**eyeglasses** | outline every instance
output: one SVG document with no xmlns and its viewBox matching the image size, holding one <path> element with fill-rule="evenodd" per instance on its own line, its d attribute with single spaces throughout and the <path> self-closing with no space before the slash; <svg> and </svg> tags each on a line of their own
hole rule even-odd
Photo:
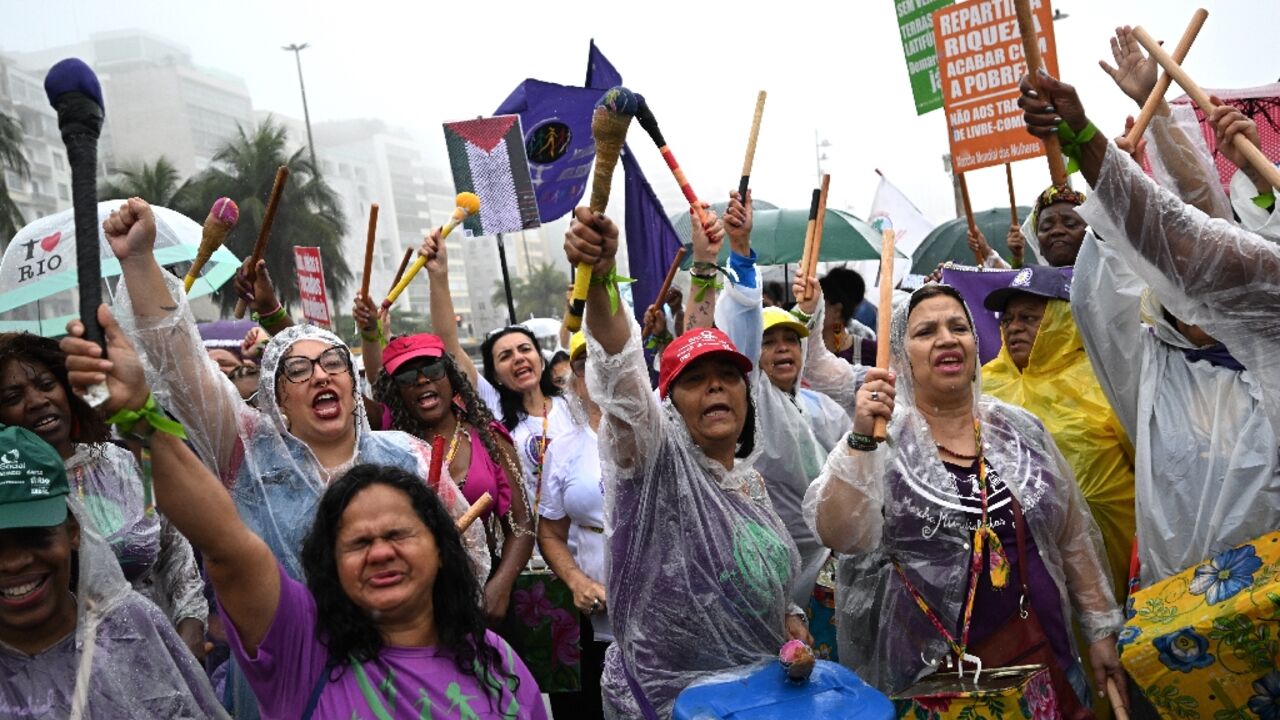
<svg viewBox="0 0 1280 720">
<path fill-rule="evenodd" d="M 350 372 L 350 361 L 345 349 L 338 347 L 332 347 L 314 358 L 296 355 L 284 358 L 281 365 L 285 379 L 294 384 L 306 382 L 312 378 L 315 366 L 319 365 L 328 375 L 335 375 Z"/>
<path fill-rule="evenodd" d="M 439 380 L 445 376 L 446 370 L 443 360 L 435 360 L 419 366 L 403 369 L 393 374 L 394 381 L 400 386 L 407 387 L 416 384 L 420 376 L 431 382 Z"/>
</svg>

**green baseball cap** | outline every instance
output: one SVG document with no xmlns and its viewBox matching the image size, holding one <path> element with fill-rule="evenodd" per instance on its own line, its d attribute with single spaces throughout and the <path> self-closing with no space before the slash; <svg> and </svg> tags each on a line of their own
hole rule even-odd
<svg viewBox="0 0 1280 720">
<path fill-rule="evenodd" d="M 68 513 L 66 500 L 69 490 L 64 463 L 56 451 L 38 436 L 22 427 L 0 427 L 0 529 L 36 527 L 53 527 L 64 522 Z"/>
</svg>

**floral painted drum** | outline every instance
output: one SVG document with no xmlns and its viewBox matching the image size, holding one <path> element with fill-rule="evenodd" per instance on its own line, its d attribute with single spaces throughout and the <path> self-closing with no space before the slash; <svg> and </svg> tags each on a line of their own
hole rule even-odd
<svg viewBox="0 0 1280 720">
<path fill-rule="evenodd" d="M 1219 554 L 1194 567 L 1131 595 L 1126 609 L 1127 623 L 1120 636 L 1121 662 L 1155 708 L 1166 718 L 1227 718 L 1280 720 L 1280 532 L 1274 532 Z"/>
</svg>

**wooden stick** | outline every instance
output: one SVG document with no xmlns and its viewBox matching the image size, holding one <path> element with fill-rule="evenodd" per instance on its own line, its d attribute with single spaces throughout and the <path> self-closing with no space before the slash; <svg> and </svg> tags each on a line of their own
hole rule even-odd
<svg viewBox="0 0 1280 720">
<path fill-rule="evenodd" d="M 888 369 L 890 360 L 893 279 L 893 270 L 895 246 L 895 234 L 893 228 L 887 228 L 883 231 L 882 238 L 880 277 L 880 298 L 878 314 L 876 366 L 881 369 Z M 883 418 L 877 418 L 873 432 L 874 439 L 878 442 L 887 439 L 887 421 Z"/>
<path fill-rule="evenodd" d="M 977 233 L 978 230 L 971 206 L 970 200 L 964 173 L 958 173 L 957 177 L 961 191 L 962 201 L 968 227 L 969 233 Z M 986 259 L 975 252 L 976 263 L 978 267 L 983 267 Z"/>
<path fill-rule="evenodd" d="M 1014 0 L 1018 24 L 1029 75 L 1033 84 L 1039 89 L 1038 71 L 1043 67 L 1035 27 L 1034 17 L 1032 13 L 1029 0 Z M 1045 145 L 1052 185 L 1065 185 L 1067 181 L 1067 173 L 1058 138 L 1054 135 L 1042 139 Z"/>
<path fill-rule="evenodd" d="M 1007 187 L 1009 198 L 1012 225 L 1019 225 L 1013 180 L 1011 167 L 1011 163 L 1005 163 Z"/>
<path fill-rule="evenodd" d="M 816 274 L 816 266 L 819 261 L 821 248 L 830 178 L 830 174 L 824 174 L 822 178 L 812 240 L 813 248 L 809 255 L 809 266 L 804 270 L 806 279 Z M 806 282 L 805 289 L 805 301 L 811 300 L 817 290 Z"/>
<path fill-rule="evenodd" d="M 431 445 L 432 453 L 427 483 L 430 488 L 434 491 L 438 488 L 445 458 L 445 442 L 442 435 L 436 435 Z"/>
<path fill-rule="evenodd" d="M 665 303 L 665 298 L 669 291 L 679 268 L 687 251 L 685 247 L 681 246 L 678 250 L 670 266 L 654 302 L 650 307 L 650 310 L 661 307 Z"/>
<path fill-rule="evenodd" d="M 1206 114 L 1210 114 L 1215 107 L 1209 97 L 1142 27 L 1134 27 L 1133 32 L 1134 36 L 1147 51 Z M 1242 153 L 1257 172 L 1262 175 L 1273 188 L 1280 189 L 1280 173 L 1261 151 L 1248 140 L 1242 132 L 1234 136 L 1234 143 L 1237 150 Z"/>
<path fill-rule="evenodd" d="M 816 227 L 817 208 L 820 201 L 821 188 L 814 188 L 812 196 L 803 249 L 798 271 L 803 274 L 810 265 L 810 261 L 813 250 L 813 237 Z M 806 293 L 808 292 L 807 287 L 809 275 L 804 275 L 806 286 Z"/>
<path fill-rule="evenodd" d="M 394 288 L 400 281 L 414 253 L 414 248 L 410 247 L 405 250 L 402 260 L 396 273 L 391 287 Z"/>
<path fill-rule="evenodd" d="M 1128 710 L 1123 703 L 1114 679 L 1109 677 L 1106 682 L 1106 692 L 1116 720 L 1129 720 Z"/>
<path fill-rule="evenodd" d="M 1162 72 L 1125 139 L 1132 145 L 1136 145 L 1162 102 L 1172 80 L 1168 72 Z M 1183 62 L 1200 30 L 1208 16 L 1207 10 L 1200 8 L 1195 11 L 1191 20 L 1174 51 L 1171 57 L 1179 64 Z"/>
<path fill-rule="evenodd" d="M 493 502 L 492 496 L 486 491 L 469 508 L 456 522 L 456 526 L 460 534 L 465 533 L 472 523 L 489 509 Z"/>
<path fill-rule="evenodd" d="M 361 290 L 361 296 L 368 297 L 372 263 L 375 243 L 375 237 L 379 207 L 378 203 L 371 203 L 365 255 L 364 257 L 363 276 Z"/>
<path fill-rule="evenodd" d="M 761 121 L 767 93 L 762 89 L 758 95 L 748 142 L 739 188 L 739 193 L 745 205 L 746 198 Z"/>
<path fill-rule="evenodd" d="M 256 269 L 256 265 L 262 259 L 282 193 L 290 172 L 287 166 L 283 165 L 278 167 L 269 199 L 267 204 L 257 240 L 251 258 L 250 267 Z M 243 319 L 248 305 L 243 298 L 237 302 L 234 315 L 236 319 Z"/>
</svg>

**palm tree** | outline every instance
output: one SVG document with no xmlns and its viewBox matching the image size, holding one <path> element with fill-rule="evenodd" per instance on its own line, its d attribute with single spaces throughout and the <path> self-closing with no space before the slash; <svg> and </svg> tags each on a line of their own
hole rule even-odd
<svg viewBox="0 0 1280 720">
<path fill-rule="evenodd" d="M 544 262 L 533 270 L 527 277 L 515 279 L 512 283 L 512 295 L 518 318 L 541 317 L 559 317 L 564 309 L 564 294 L 568 279 L 566 275 L 551 264 Z M 505 307 L 506 301 L 505 288 L 499 280 L 491 301 L 498 307 Z"/>
<path fill-rule="evenodd" d="M 293 246 L 316 246 L 320 248 L 327 290 L 331 297 L 340 297 L 353 276 L 341 250 L 346 221 L 336 194 L 318 175 L 301 148 L 290 156 L 286 154 L 286 129 L 268 117 L 263 123 L 247 130 L 240 126 L 237 136 L 214 155 L 212 166 L 197 179 L 198 206 L 207 208 L 218 197 L 225 196 L 235 200 L 240 210 L 240 221 L 228 236 L 225 245 L 240 258 L 252 255 L 278 166 L 288 165 L 290 174 L 274 219 L 270 240 L 264 257 L 282 303 L 295 305 L 299 298 Z M 220 295 L 222 310 L 227 313 L 235 304 L 237 299 L 230 283 Z"/>
<path fill-rule="evenodd" d="M 121 168 L 114 178 L 102 181 L 99 186 L 98 196 L 103 199 L 122 199 L 132 197 L 141 197 L 149 203 L 178 211 L 191 216 L 199 222 L 203 221 L 203 214 L 195 202 L 196 189 L 191 178 L 181 182 L 178 171 L 166 157 L 160 156 L 152 165 L 144 162 L 139 165 Z"/>
<path fill-rule="evenodd" d="M 10 198 L 5 175 L 6 169 L 15 173 L 20 179 L 27 180 L 30 176 L 30 168 L 23 151 L 23 128 L 17 119 L 0 112 L 0 235 L 1 245 L 5 245 L 25 223 L 21 213 L 15 202 Z"/>
</svg>

